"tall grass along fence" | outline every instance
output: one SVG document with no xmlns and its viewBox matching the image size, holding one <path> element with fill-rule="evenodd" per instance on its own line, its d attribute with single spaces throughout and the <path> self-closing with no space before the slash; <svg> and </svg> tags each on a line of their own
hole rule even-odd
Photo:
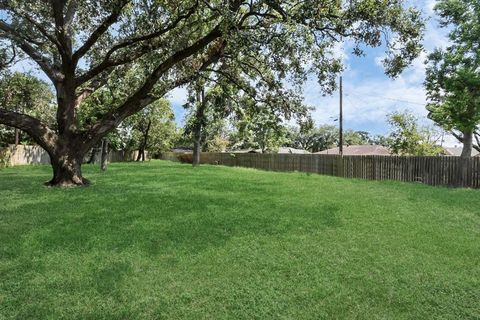
<svg viewBox="0 0 480 320">
<path fill-rule="evenodd" d="M 374 180 L 392 180 L 408 182 L 417 182 L 437 186 L 444 186 L 480 188 L 480 157 L 465 159 L 454 157 L 380 156 L 351 156 L 304 154 L 266 154 L 232 153 L 201 153 L 201 163 L 244 167 L 275 171 L 296 171 L 314 173 L 349 178 L 358 178 Z M 191 154 L 169 152 L 161 154 L 161 159 L 174 161 L 191 162 Z"/>
<path fill-rule="evenodd" d="M 0 168 L 10 166 L 23 165 L 50 164 L 50 158 L 47 152 L 39 146 L 33 145 L 11 145 L 5 148 L 0 148 Z M 125 151 L 121 150 L 117 151 L 111 150 L 108 155 L 108 162 L 115 162 L 134 161 L 137 157 L 139 151 Z M 95 157 L 95 163 L 99 163 L 101 156 L 101 151 L 97 149 Z M 91 155 L 89 152 L 85 157 L 85 163 Z"/>
</svg>

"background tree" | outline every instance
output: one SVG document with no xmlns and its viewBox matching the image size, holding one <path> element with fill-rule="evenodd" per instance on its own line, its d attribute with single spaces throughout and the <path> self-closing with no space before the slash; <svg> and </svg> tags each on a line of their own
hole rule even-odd
<svg viewBox="0 0 480 320">
<path fill-rule="evenodd" d="M 126 148 L 139 151 L 136 161 L 145 161 L 146 157 L 145 152 L 147 149 L 153 157 L 154 156 L 171 149 L 175 141 L 178 137 L 172 106 L 168 100 L 162 99 L 154 102 L 138 113 L 127 119 L 122 123 L 121 128 L 130 134 L 128 143 L 126 141 Z"/>
<path fill-rule="evenodd" d="M 3 74 L 0 79 L 0 108 L 18 113 L 25 114 L 35 117 L 52 126 L 54 125 L 55 110 L 52 103 L 54 97 L 48 84 L 31 75 L 18 72 Z M 16 128 L 13 129 L 0 125 L 0 144 L 5 145 L 11 143 L 18 145 L 22 139 L 30 140 L 27 136 L 22 136 L 20 130 Z"/>
<path fill-rule="evenodd" d="M 336 147 L 339 143 L 339 128 L 333 125 L 322 125 L 316 128 L 310 118 L 308 120 L 300 124 L 299 128 L 295 127 L 290 129 L 289 134 L 289 141 L 288 146 L 305 150 L 315 153 L 316 152 Z M 357 145 L 374 144 L 374 139 L 370 137 L 370 133 L 363 131 L 357 131 L 351 129 L 344 131 L 344 145 Z"/>
<path fill-rule="evenodd" d="M 99 151 L 103 152 L 104 141 L 108 143 L 107 151 L 114 150 L 138 150 L 138 160 L 145 160 L 145 151 L 148 150 L 153 156 L 161 152 L 171 149 L 178 136 L 173 113 L 172 107 L 169 101 L 165 99 L 161 99 L 153 102 L 139 112 L 123 121 L 117 128 L 104 137 L 101 142 L 92 148 L 89 163 L 95 162 L 95 156 Z M 102 113 L 111 108 L 115 103 L 117 92 L 123 90 L 123 86 L 116 86 L 108 82 L 104 87 L 98 90 L 87 99 L 79 115 L 80 122 L 85 125 L 95 122 Z M 136 72 L 131 72 L 132 78 Z M 126 80 L 130 75 L 124 75 Z"/>
<path fill-rule="evenodd" d="M 319 151 L 316 149 L 317 135 L 316 136 L 317 131 L 313 120 L 310 115 L 305 118 L 297 121 L 298 126 L 293 126 L 288 128 L 287 137 L 288 141 L 287 146 L 299 149 L 306 150 L 313 152 Z"/>
<path fill-rule="evenodd" d="M 427 106 L 430 118 L 444 128 L 452 133 L 463 144 L 462 157 L 471 157 L 473 146 L 480 152 L 480 141 L 478 130 L 480 123 L 480 10 L 479 2 L 475 0 L 440 0 L 435 7 L 435 11 L 440 17 L 440 23 L 442 27 L 449 28 L 449 39 L 452 44 L 444 50 L 438 49 L 429 55 L 425 85 L 430 102 Z M 474 143 L 474 136 L 477 144 Z"/>
<path fill-rule="evenodd" d="M 191 110 L 185 133 L 190 133 L 194 142 L 193 159 L 193 164 L 197 166 L 200 162 L 200 150 L 209 151 L 218 151 L 230 144 L 230 148 L 251 148 L 260 149 L 265 152 L 275 150 L 285 142 L 285 127 L 280 123 L 284 120 L 289 120 L 293 117 L 301 117 L 306 114 L 307 109 L 302 103 L 302 98 L 293 90 L 284 89 L 282 83 L 274 78 L 267 76 L 270 71 L 260 64 L 256 64 L 256 68 L 262 68 L 256 72 L 263 75 L 259 78 L 243 73 L 237 61 L 235 64 L 225 63 L 201 73 L 199 79 L 189 86 L 189 102 L 184 106 Z M 230 127 L 234 132 L 228 134 Z"/>
<path fill-rule="evenodd" d="M 389 136 L 389 144 L 388 146 L 393 154 L 401 155 L 424 156 L 435 156 L 444 154 L 444 149 L 437 144 L 441 138 L 441 134 L 432 128 L 425 126 L 421 126 L 418 124 L 418 120 L 411 112 L 405 111 L 407 112 L 395 112 L 388 115 L 388 121 L 392 128 L 392 130 Z"/>
<path fill-rule="evenodd" d="M 234 122 L 234 131 L 231 136 L 233 143 L 232 149 L 260 149 L 262 153 L 271 152 L 275 152 L 288 141 L 287 135 L 288 131 L 283 122 L 281 115 L 275 113 L 266 105 L 258 105 L 251 101 L 252 104 L 242 113 L 238 115 Z"/>
<path fill-rule="evenodd" d="M 0 0 L 0 45 L 12 45 L 36 63 L 54 85 L 57 101 L 56 124 L 53 128 L 38 118 L 0 108 L 0 123 L 24 130 L 49 153 L 53 169 L 53 177 L 49 185 L 82 185 L 89 182 L 82 176 L 81 166 L 84 155 L 106 135 L 114 130 L 124 120 L 167 94 L 173 88 L 187 84 L 205 70 L 227 61 L 238 66 L 242 72 L 256 78 L 269 77 L 279 84 L 289 80 L 297 91 L 309 73 L 316 73 L 323 90 L 329 93 L 334 87 L 335 74 L 341 70 L 340 60 L 334 54 L 334 44 L 349 38 L 356 44 L 354 54 L 362 55 L 362 45 L 378 46 L 385 42 L 387 50 L 385 63 L 387 75 L 395 76 L 419 54 L 423 23 L 417 10 L 405 8 L 402 0 L 381 1 L 364 0 L 321 2 L 316 0 L 296 1 L 258 0 L 253 1 L 229 0 L 200 1 L 196 0 L 170 1 L 91 0 L 79 1 L 56 0 L 36 1 Z M 115 91 L 116 95 L 108 109 L 100 109 L 94 122 L 81 123 L 79 115 L 90 95 L 108 84 L 124 89 Z M 252 80 L 257 92 L 267 92 L 269 88 Z M 132 68 L 142 71 L 123 81 Z"/>
<path fill-rule="evenodd" d="M 372 136 L 371 138 L 372 145 L 378 145 L 386 147 L 390 146 L 392 142 L 391 143 L 391 138 L 388 136 L 387 136 L 379 134 Z"/>
<path fill-rule="evenodd" d="M 373 144 L 372 138 L 371 138 L 369 133 L 365 131 L 358 131 L 350 129 L 349 129 L 344 132 L 344 145 L 348 146 L 353 145 L 366 145 Z"/>
<path fill-rule="evenodd" d="M 192 163 L 194 167 L 200 164 L 200 155 L 202 151 L 209 151 L 213 152 L 225 150 L 228 143 L 224 134 L 226 123 L 225 118 L 228 118 L 233 109 L 228 105 L 233 102 L 235 92 L 229 91 L 233 88 L 224 83 L 222 85 L 213 83 L 211 78 L 212 74 L 209 72 L 198 80 L 190 84 L 188 88 L 188 100 L 184 107 L 187 111 L 184 138 L 188 141 L 193 142 L 193 157 Z"/>
</svg>

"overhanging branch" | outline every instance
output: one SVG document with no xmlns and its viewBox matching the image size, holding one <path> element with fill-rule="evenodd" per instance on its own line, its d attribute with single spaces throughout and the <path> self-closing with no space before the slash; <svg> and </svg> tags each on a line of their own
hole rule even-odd
<svg viewBox="0 0 480 320">
<path fill-rule="evenodd" d="M 21 48 L 31 59 L 35 61 L 50 79 L 55 83 L 59 80 L 58 75 L 54 68 L 46 58 L 41 54 L 21 35 L 10 25 L 5 22 L 0 20 L 0 30 L 4 31 L 4 33 L 0 35 L 0 37 L 6 38 L 10 40 Z"/>
<path fill-rule="evenodd" d="M 0 108 L 0 123 L 9 126 L 17 128 L 26 132 L 41 146 L 46 150 L 50 151 L 54 149 L 57 138 L 57 134 L 46 125 L 39 120 L 28 115 L 15 112 Z"/>
</svg>

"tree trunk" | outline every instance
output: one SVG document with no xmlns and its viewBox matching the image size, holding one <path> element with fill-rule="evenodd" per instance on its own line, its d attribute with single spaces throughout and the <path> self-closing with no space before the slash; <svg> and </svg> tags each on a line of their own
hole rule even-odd
<svg viewBox="0 0 480 320">
<path fill-rule="evenodd" d="M 82 176 L 81 167 L 83 158 L 83 154 L 75 154 L 67 151 L 60 154 L 56 153 L 50 155 L 52 168 L 53 168 L 53 178 L 46 185 L 53 186 L 65 187 L 70 186 L 85 186 L 90 184 L 89 181 Z"/>
<path fill-rule="evenodd" d="M 20 142 L 20 130 L 16 128 L 14 128 L 14 133 L 15 139 L 14 143 L 16 147 Z"/>
<path fill-rule="evenodd" d="M 200 163 L 201 145 L 201 140 L 196 137 L 195 136 L 193 151 L 192 165 L 194 166 L 198 166 Z"/>
<path fill-rule="evenodd" d="M 137 162 L 141 161 L 142 157 L 142 146 L 139 147 L 141 148 L 139 148 L 136 160 Z"/>
<path fill-rule="evenodd" d="M 145 161 L 146 157 L 145 155 L 145 151 L 147 147 L 148 141 L 149 133 L 151 126 L 151 120 L 149 120 L 148 123 L 146 131 L 144 137 L 143 147 L 142 150 L 142 161 Z"/>
<path fill-rule="evenodd" d="M 465 130 L 463 133 L 463 147 L 461 155 L 462 158 L 467 158 L 471 157 L 472 153 L 473 143 L 473 130 Z"/>
<path fill-rule="evenodd" d="M 94 146 L 91 150 L 91 153 L 88 161 L 87 164 L 94 164 L 96 159 L 96 152 L 97 150 Z"/>
<path fill-rule="evenodd" d="M 476 143 L 477 144 L 473 145 L 473 148 L 479 152 L 480 152 L 480 134 L 476 133 L 474 133 L 475 141 L 476 139 Z"/>
<path fill-rule="evenodd" d="M 205 100 L 204 93 L 204 89 L 202 89 L 197 92 L 197 102 L 198 106 L 195 117 L 196 122 L 193 129 L 194 141 L 192 164 L 194 166 L 199 166 L 201 161 L 200 157 L 202 146 L 202 132 L 205 114 L 204 115 L 206 105 Z"/>
<path fill-rule="evenodd" d="M 101 169 L 102 171 L 106 171 L 107 170 L 108 158 L 107 160 L 108 152 L 108 142 L 105 138 L 102 142 L 101 162 Z"/>
<path fill-rule="evenodd" d="M 139 150 L 139 152 L 136 161 L 145 161 L 145 151 L 147 146 L 149 133 L 151 125 L 151 120 L 149 120 L 145 131 L 143 134 L 143 139 L 140 145 Z"/>
</svg>

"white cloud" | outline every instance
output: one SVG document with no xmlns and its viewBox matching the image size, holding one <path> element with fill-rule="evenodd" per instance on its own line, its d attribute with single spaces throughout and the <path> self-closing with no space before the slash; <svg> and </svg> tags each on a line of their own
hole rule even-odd
<svg viewBox="0 0 480 320">
<path fill-rule="evenodd" d="M 439 28 L 436 19 L 432 18 L 427 22 L 424 44 L 426 51 L 421 54 L 403 74 L 393 80 L 384 75 L 382 63 L 385 54 L 380 50 L 372 50 L 379 53 L 374 59 L 365 57 L 363 63 L 348 61 L 350 64 L 344 74 L 344 115 L 346 127 L 354 127 L 373 132 L 377 131 L 387 131 L 386 117 L 388 113 L 408 109 L 418 116 L 423 124 L 433 124 L 427 117 L 427 112 L 425 108 L 427 101 L 423 83 L 425 76 L 425 61 L 429 52 L 438 47 L 444 47 L 448 45 L 447 31 Z M 318 124 L 325 123 L 333 124 L 333 119 L 338 117 L 339 100 L 337 91 L 333 96 L 321 97 L 320 89 L 314 80 L 309 80 L 305 86 L 305 102 L 316 107 L 313 116 Z M 424 0 L 413 3 L 427 15 L 433 17 L 434 0 Z M 446 142 L 452 146 L 456 142 L 450 139 Z M 346 53 L 346 46 L 343 45 L 341 55 Z"/>
<path fill-rule="evenodd" d="M 425 3 L 424 7 L 426 10 L 428 14 L 434 14 L 434 8 L 437 2 L 437 0 L 426 0 Z"/>
<path fill-rule="evenodd" d="M 403 110 L 407 108 L 412 110 L 416 114 L 425 118 L 427 113 L 423 105 L 425 102 L 425 93 L 422 85 L 412 85 L 409 81 L 402 77 L 395 80 L 381 79 L 377 80 L 373 79 L 366 79 L 349 83 L 349 77 L 344 77 L 344 117 L 346 122 L 356 126 L 363 125 L 367 126 L 375 123 L 379 126 L 385 126 L 385 120 L 388 113 Z M 305 91 L 306 99 L 306 103 L 317 107 L 313 114 L 315 120 L 319 123 L 328 123 L 332 117 L 337 117 L 339 101 L 338 92 L 334 96 L 324 97 L 316 93 L 316 86 L 311 83 L 308 83 Z M 367 130 L 370 128 L 366 127 L 363 129 Z"/>
</svg>

